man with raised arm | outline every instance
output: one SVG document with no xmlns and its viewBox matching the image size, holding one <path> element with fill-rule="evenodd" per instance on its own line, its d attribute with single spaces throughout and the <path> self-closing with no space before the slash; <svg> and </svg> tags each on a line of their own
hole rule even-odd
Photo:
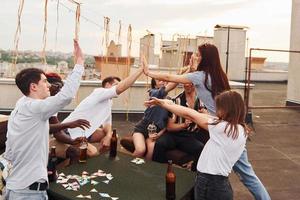
<svg viewBox="0 0 300 200">
<path fill-rule="evenodd" d="M 137 79 L 143 72 L 143 68 L 141 66 L 138 70 L 123 80 L 121 82 L 120 78 L 113 76 L 106 77 L 102 82 L 102 87 L 96 89 L 78 105 L 75 109 L 62 123 L 73 121 L 77 119 L 84 119 L 90 122 L 90 128 L 84 130 L 79 128 L 67 129 L 73 139 L 84 136 L 87 137 L 89 143 L 100 143 L 99 151 L 106 151 L 110 146 L 110 142 L 112 135 L 111 125 L 112 123 L 111 113 L 112 103 L 112 98 L 118 97 L 118 95 L 122 93 L 128 89 Z"/>
<path fill-rule="evenodd" d="M 36 68 L 31 68 L 25 69 L 19 72 L 15 79 L 16 84 L 24 96 L 17 101 L 15 108 L 11 113 L 8 123 L 7 139 L 6 144 L 6 149 L 4 157 L 12 163 L 12 170 L 6 180 L 6 186 L 5 199 L 12 200 L 19 199 L 47 199 L 47 195 L 46 190 L 48 186 L 47 168 L 49 145 L 49 118 L 70 103 L 75 96 L 80 85 L 80 81 L 84 70 L 83 66 L 84 62 L 84 57 L 77 41 L 74 39 L 74 56 L 76 65 L 66 80 L 65 85 L 57 95 L 50 97 L 49 85 L 44 71 Z"/>
</svg>

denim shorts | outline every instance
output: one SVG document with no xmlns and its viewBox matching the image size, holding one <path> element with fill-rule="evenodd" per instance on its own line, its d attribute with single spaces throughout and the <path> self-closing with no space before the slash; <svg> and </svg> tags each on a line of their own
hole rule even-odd
<svg viewBox="0 0 300 200">
<path fill-rule="evenodd" d="M 140 120 L 136 125 L 135 125 L 133 133 L 141 133 L 145 138 L 146 140 L 148 137 L 148 131 L 147 129 L 149 124 L 153 123 L 152 122 L 145 119 Z M 161 130 L 161 128 L 160 130 L 156 124 L 157 129 L 157 133 Z"/>
</svg>

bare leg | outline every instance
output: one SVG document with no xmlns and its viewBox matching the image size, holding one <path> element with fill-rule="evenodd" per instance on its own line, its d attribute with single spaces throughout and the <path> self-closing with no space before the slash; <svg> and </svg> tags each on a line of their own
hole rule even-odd
<svg viewBox="0 0 300 200">
<path fill-rule="evenodd" d="M 99 151 L 99 153 L 101 153 L 106 152 L 103 149 L 103 145 L 102 143 L 103 137 L 104 139 L 107 134 L 107 133 L 106 129 L 102 128 L 98 128 L 91 136 L 89 139 L 89 142 L 96 147 Z"/>
<path fill-rule="evenodd" d="M 98 128 L 91 136 L 89 139 L 89 142 L 92 143 L 97 143 L 99 142 L 105 137 L 106 133 L 103 128 Z"/>
<path fill-rule="evenodd" d="M 153 153 L 155 142 L 154 140 L 147 138 L 149 139 L 146 139 L 147 152 L 146 156 L 145 156 L 147 160 L 152 160 Z"/>
<path fill-rule="evenodd" d="M 138 157 L 144 157 L 144 155 L 146 151 L 145 139 L 142 133 L 136 132 L 137 133 L 133 133 L 133 142 L 135 147 L 135 151 L 133 152 L 133 156 Z"/>
<path fill-rule="evenodd" d="M 87 153 L 88 157 L 93 157 L 99 155 L 99 153 L 96 147 L 92 144 L 88 143 L 87 149 Z"/>
</svg>

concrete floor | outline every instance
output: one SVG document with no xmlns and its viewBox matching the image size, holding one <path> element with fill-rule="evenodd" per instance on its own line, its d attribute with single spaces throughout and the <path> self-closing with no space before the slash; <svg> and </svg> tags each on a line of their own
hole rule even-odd
<svg viewBox="0 0 300 200">
<path fill-rule="evenodd" d="M 252 164 L 255 171 L 258 176 L 264 184 L 271 196 L 272 200 L 280 200 L 284 199 L 295 200 L 300 200 L 300 125 L 299 121 L 300 117 L 300 110 L 282 109 L 257 109 L 253 111 L 253 118 L 255 133 L 251 136 L 251 140 L 247 144 L 248 153 L 249 159 Z M 270 106 L 277 106 L 285 104 L 286 94 L 286 84 L 257 83 L 253 91 L 253 100 L 252 105 L 261 106 L 265 105 Z M 234 191 L 234 199 L 239 200 L 247 200 L 254 199 L 248 191 L 242 184 L 233 172 L 230 176 L 231 183 Z M 137 118 L 127 121 L 118 117 L 114 117 L 113 124 L 121 136 L 131 131 L 134 124 L 138 119 Z"/>
</svg>

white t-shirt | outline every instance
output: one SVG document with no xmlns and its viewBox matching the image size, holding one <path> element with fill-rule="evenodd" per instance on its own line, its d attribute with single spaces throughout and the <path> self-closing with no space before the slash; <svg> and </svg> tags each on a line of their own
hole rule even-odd
<svg viewBox="0 0 300 200">
<path fill-rule="evenodd" d="M 244 128 L 240 125 L 238 125 L 238 137 L 234 140 L 231 135 L 229 138 L 225 132 L 225 128 L 228 122 L 223 121 L 215 125 L 208 125 L 208 129 L 210 137 L 203 150 L 199 158 L 197 166 L 197 170 L 200 172 L 209 174 L 216 175 L 228 176 L 231 171 L 233 166 L 237 161 L 240 157 L 245 147 L 247 137 L 245 136 L 245 132 Z M 228 126 L 227 131 L 230 130 Z M 213 121 L 209 121 L 210 124 Z"/>
<path fill-rule="evenodd" d="M 112 98 L 116 97 L 118 96 L 116 92 L 116 86 L 109 88 L 98 88 L 96 89 L 78 105 L 75 109 L 63 122 L 68 122 L 73 121 L 79 119 L 84 119 L 89 121 L 91 126 L 89 129 L 83 130 L 79 128 L 68 129 L 70 134 L 71 138 L 75 139 L 75 138 L 84 136 L 88 137 L 93 134 L 96 129 L 100 127 L 100 125 L 110 123 L 111 125 L 111 116 Z"/>
</svg>

